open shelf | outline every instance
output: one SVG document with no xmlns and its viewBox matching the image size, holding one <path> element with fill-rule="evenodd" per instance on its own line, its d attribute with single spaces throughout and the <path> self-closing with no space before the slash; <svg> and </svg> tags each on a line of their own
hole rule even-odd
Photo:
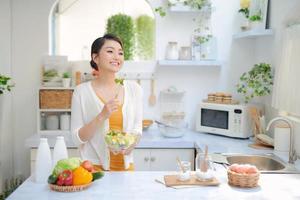
<svg viewBox="0 0 300 200">
<path fill-rule="evenodd" d="M 71 112 L 71 109 L 39 109 L 40 112 Z"/>
<path fill-rule="evenodd" d="M 217 60 L 159 60 L 158 63 L 161 66 L 221 66 L 221 62 Z"/>
<path fill-rule="evenodd" d="M 54 136 L 61 135 L 70 134 L 70 130 L 39 130 L 39 134 L 46 136 Z"/>
<path fill-rule="evenodd" d="M 233 35 L 233 39 L 248 38 L 256 38 L 264 36 L 272 36 L 274 33 L 275 32 L 271 29 L 267 29 L 263 30 L 251 30 L 238 33 Z"/>
<path fill-rule="evenodd" d="M 181 4 L 176 4 L 178 5 L 171 6 L 169 9 L 170 12 L 174 12 L 189 13 L 207 13 L 211 12 L 215 10 L 215 7 L 205 6 L 200 10 L 198 9 L 192 8 L 189 6 Z"/>
</svg>

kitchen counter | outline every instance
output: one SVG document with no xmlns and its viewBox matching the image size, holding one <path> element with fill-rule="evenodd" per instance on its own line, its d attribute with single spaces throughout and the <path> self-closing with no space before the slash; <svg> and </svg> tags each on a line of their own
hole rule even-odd
<svg viewBox="0 0 300 200">
<path fill-rule="evenodd" d="M 156 178 L 161 179 L 165 175 L 173 172 L 107 172 L 103 178 L 94 182 L 91 187 L 84 191 L 71 193 L 64 193 L 51 191 L 46 184 L 38 184 L 34 182 L 32 177 L 28 178 L 18 189 L 7 198 L 7 200 L 20 200 L 24 199 L 39 200 L 69 200 L 83 199 L 88 200 L 108 199 L 112 200 L 116 199 L 127 200 L 139 199 L 148 200 L 152 199 L 159 200 L 163 200 L 170 199 L 174 200 L 191 199 L 212 199 L 216 200 L 249 199 L 263 200 L 270 199 L 283 199 L 287 200 L 296 199 L 300 199 L 300 191 L 299 189 L 300 175 L 292 174 L 262 174 L 259 181 L 259 187 L 251 189 L 238 188 L 227 185 L 227 177 L 225 169 L 218 165 L 217 170 L 217 177 L 221 184 L 218 186 L 205 187 L 201 186 L 190 188 L 185 188 L 177 189 L 165 187 L 164 185 L 155 181 Z"/>
<path fill-rule="evenodd" d="M 141 139 L 139 143 L 136 148 L 174 148 L 178 149 L 183 148 L 199 148 L 204 149 L 205 144 L 209 146 L 209 151 L 217 153 L 265 153 L 272 152 L 272 150 L 259 150 L 248 147 L 248 144 L 252 143 L 252 139 L 238 139 L 204 133 L 196 132 L 188 130 L 185 133 L 183 137 L 177 138 L 168 138 L 164 137 L 160 134 L 158 129 L 149 129 L 151 130 L 144 131 Z M 32 148 L 36 148 L 38 147 L 40 135 L 36 134 L 28 138 L 25 143 L 26 146 Z M 77 148 L 72 141 L 70 135 L 65 136 L 67 148 Z M 55 143 L 55 137 L 47 136 L 48 140 L 49 146 L 53 148 Z"/>
</svg>

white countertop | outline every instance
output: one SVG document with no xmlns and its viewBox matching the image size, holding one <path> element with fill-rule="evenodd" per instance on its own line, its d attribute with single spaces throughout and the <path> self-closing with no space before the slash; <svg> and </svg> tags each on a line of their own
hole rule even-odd
<svg viewBox="0 0 300 200">
<path fill-rule="evenodd" d="M 259 182 L 259 187 L 251 189 L 247 189 L 232 187 L 227 184 L 227 177 L 225 169 L 221 170 L 219 169 L 223 166 L 218 165 L 217 173 L 217 177 L 221 184 L 218 186 L 205 187 L 201 186 L 190 188 L 185 188 L 177 189 L 165 187 L 163 184 L 155 182 L 156 177 L 161 179 L 165 174 L 171 174 L 174 172 L 107 172 L 103 178 L 94 182 L 91 187 L 84 191 L 71 193 L 64 193 L 51 191 L 46 184 L 38 184 L 32 181 L 32 177 L 28 178 L 18 189 L 7 198 L 7 200 L 21 200 L 25 199 L 36 200 L 77 200 L 81 199 L 88 200 L 108 199 L 113 200 L 132 200 L 136 199 L 143 200 L 166 200 L 170 199 L 174 200 L 193 199 L 211 199 L 215 200 L 250 199 L 260 200 L 275 199 L 282 199 L 287 200 L 296 199 L 300 199 L 300 192 L 299 187 L 300 179 L 300 175 L 292 174 L 261 174 Z"/>
<path fill-rule="evenodd" d="M 136 148 L 198 148 L 205 149 L 203 148 L 207 143 L 210 152 L 225 153 L 259 153 L 270 152 L 270 150 L 259 150 L 248 147 L 248 144 L 252 143 L 251 139 L 237 139 L 216 135 L 191 131 L 189 130 L 186 131 L 183 137 L 175 138 L 167 138 L 161 135 L 158 129 L 150 129 L 149 131 L 144 131 L 141 139 L 139 143 Z M 34 148 L 38 147 L 40 135 L 36 134 L 28 138 L 25 143 L 26 147 Z M 77 148 L 72 141 L 70 135 L 65 135 L 65 141 L 68 148 Z M 53 148 L 55 143 L 55 137 L 47 136 L 48 140 L 49 146 Z"/>
</svg>

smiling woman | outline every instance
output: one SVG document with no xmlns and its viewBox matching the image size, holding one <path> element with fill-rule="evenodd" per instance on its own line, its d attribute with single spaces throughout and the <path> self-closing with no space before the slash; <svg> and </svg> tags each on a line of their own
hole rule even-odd
<svg viewBox="0 0 300 200">
<path fill-rule="evenodd" d="M 133 30 L 137 38 L 133 38 L 133 46 L 137 46 L 139 48 L 142 43 L 144 47 L 144 41 L 141 35 L 141 29 L 145 29 L 148 40 L 148 47 L 150 44 L 150 50 L 146 50 L 152 54 L 146 57 L 134 51 L 134 55 L 129 59 L 136 60 L 153 59 L 154 50 L 154 15 L 150 6 L 146 0 L 116 0 L 112 1 L 100 0 L 59 0 L 53 8 L 50 14 L 50 41 L 49 50 L 51 55 L 67 55 L 69 60 L 89 60 L 89 44 L 91 44 L 94 39 L 107 32 L 106 28 L 108 23 L 108 19 L 113 16 L 118 14 L 122 14 L 130 17 L 133 22 L 133 25 L 138 28 Z M 140 16 L 148 16 L 147 20 L 140 21 Z M 123 40 L 125 47 L 127 42 L 120 36 Z"/>
</svg>

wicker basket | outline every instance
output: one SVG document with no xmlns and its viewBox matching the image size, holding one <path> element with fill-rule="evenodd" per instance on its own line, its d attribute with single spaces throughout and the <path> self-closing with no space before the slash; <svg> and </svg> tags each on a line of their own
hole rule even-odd
<svg viewBox="0 0 300 200">
<path fill-rule="evenodd" d="M 228 177 L 228 183 L 231 185 L 245 188 L 249 188 L 256 187 L 258 186 L 258 182 L 260 174 L 259 172 L 255 174 L 241 174 L 234 172 L 230 170 L 227 171 Z"/>
<path fill-rule="evenodd" d="M 71 108 L 71 103 L 73 90 L 50 90 L 44 89 L 46 90 L 40 90 L 39 94 L 40 104 L 40 108 L 43 109 L 67 109 Z"/>
<path fill-rule="evenodd" d="M 92 183 L 89 183 L 89 184 L 74 186 L 62 186 L 51 184 L 49 184 L 50 189 L 55 191 L 62 192 L 76 192 L 84 190 L 88 188 Z"/>
</svg>

